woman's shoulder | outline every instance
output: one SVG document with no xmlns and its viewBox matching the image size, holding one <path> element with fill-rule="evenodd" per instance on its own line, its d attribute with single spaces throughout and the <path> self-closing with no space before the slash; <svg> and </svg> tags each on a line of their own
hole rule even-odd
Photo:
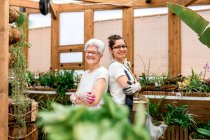
<svg viewBox="0 0 210 140">
<path fill-rule="evenodd" d="M 109 65 L 109 69 L 117 69 L 123 67 L 123 65 L 121 63 L 114 61 Z"/>
<path fill-rule="evenodd" d="M 108 71 L 105 67 L 101 66 L 100 68 L 99 66 L 99 70 L 102 72 L 108 72 Z"/>
</svg>

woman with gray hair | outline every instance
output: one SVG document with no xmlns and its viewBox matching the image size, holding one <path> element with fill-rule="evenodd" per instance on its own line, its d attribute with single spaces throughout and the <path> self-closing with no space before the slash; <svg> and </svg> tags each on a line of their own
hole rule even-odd
<svg viewBox="0 0 210 140">
<path fill-rule="evenodd" d="M 105 47 L 104 43 L 100 40 L 96 39 L 90 39 L 90 40 L 86 42 L 84 49 L 85 53 L 85 60 L 88 66 L 88 70 L 85 71 L 81 78 L 78 88 L 76 92 L 70 96 L 70 100 L 71 100 L 73 104 L 78 104 L 87 106 L 91 108 L 92 109 L 96 109 L 101 107 L 102 102 L 101 98 L 103 93 L 106 92 L 108 85 L 108 72 L 106 68 L 102 67 L 99 63 L 104 51 Z"/>
</svg>

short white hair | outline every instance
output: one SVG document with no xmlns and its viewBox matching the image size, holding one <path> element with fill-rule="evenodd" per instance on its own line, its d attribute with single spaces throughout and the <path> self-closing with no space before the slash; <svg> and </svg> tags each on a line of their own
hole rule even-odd
<svg viewBox="0 0 210 140">
<path fill-rule="evenodd" d="M 98 47 L 98 50 L 101 55 L 103 55 L 105 49 L 105 45 L 104 44 L 101 40 L 97 39 L 90 39 L 90 40 L 86 42 L 84 50 L 86 51 L 88 46 L 94 46 Z"/>
</svg>

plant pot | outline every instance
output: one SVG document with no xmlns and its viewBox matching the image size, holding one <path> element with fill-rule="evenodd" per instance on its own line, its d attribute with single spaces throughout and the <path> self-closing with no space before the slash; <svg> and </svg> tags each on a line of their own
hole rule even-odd
<svg viewBox="0 0 210 140">
<path fill-rule="evenodd" d="M 9 45 L 11 45 L 17 43 L 21 40 L 21 35 L 22 35 L 21 31 L 14 27 L 9 25 Z"/>
<path fill-rule="evenodd" d="M 19 13 L 20 12 L 16 11 L 18 10 L 13 7 L 10 7 L 9 10 L 9 23 L 13 23 L 14 22 L 18 19 Z"/>
<path fill-rule="evenodd" d="M 188 140 L 189 138 L 188 130 L 187 128 L 183 128 L 179 126 L 168 126 L 168 127 L 164 135 L 164 138 L 160 138 L 159 140 Z"/>
</svg>

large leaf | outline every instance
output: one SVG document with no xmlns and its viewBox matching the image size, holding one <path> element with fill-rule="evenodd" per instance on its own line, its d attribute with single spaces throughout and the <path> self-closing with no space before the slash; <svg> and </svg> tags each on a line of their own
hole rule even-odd
<svg viewBox="0 0 210 140">
<path fill-rule="evenodd" d="M 172 3 L 168 3 L 168 8 L 174 13 L 186 24 L 194 31 L 198 34 L 200 42 L 206 45 L 210 48 L 210 27 L 208 27 L 209 23 L 209 22 L 199 15 L 199 14 L 192 10 L 183 6 L 176 4 Z"/>
<path fill-rule="evenodd" d="M 202 128 L 197 128 L 196 130 L 200 133 L 207 136 L 210 136 L 210 130 L 209 130 Z"/>
<path fill-rule="evenodd" d="M 184 22 L 193 30 L 194 30 L 200 37 L 209 23 L 208 21 L 203 18 L 198 14 L 194 11 L 190 9 L 180 5 L 176 4 L 168 3 L 168 8 L 178 16 L 179 16 L 182 21 Z"/>
<path fill-rule="evenodd" d="M 199 39 L 202 43 L 206 45 L 210 48 L 210 27 L 208 27 L 205 31 L 200 37 Z"/>
</svg>

